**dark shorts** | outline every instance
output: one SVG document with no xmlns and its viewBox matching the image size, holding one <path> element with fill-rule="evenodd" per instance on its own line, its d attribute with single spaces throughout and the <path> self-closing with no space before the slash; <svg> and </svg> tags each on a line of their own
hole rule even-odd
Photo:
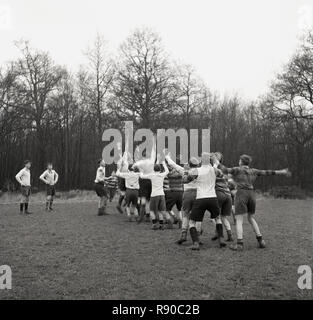
<svg viewBox="0 0 313 320">
<path fill-rule="evenodd" d="M 151 197 L 150 204 L 150 211 L 151 211 L 155 213 L 162 211 L 166 211 L 166 205 L 165 196 L 163 195 L 161 196 L 159 196 Z"/>
<path fill-rule="evenodd" d="M 235 215 L 239 215 L 248 213 L 250 214 L 254 214 L 256 209 L 256 200 L 255 191 L 253 190 L 238 189 L 235 199 Z"/>
<path fill-rule="evenodd" d="M 165 193 L 166 205 L 166 209 L 167 211 L 171 211 L 174 206 L 176 205 L 178 211 L 181 211 L 182 207 L 183 197 L 183 191 L 166 191 Z"/>
<path fill-rule="evenodd" d="M 230 194 L 227 194 L 223 192 L 217 191 L 216 190 L 216 194 L 218 199 L 218 203 L 220 208 L 221 214 L 221 216 L 230 216 L 232 211 L 232 198 Z"/>
<path fill-rule="evenodd" d="M 139 192 L 138 189 L 131 189 L 127 188 L 126 190 L 125 199 L 126 205 L 129 206 L 131 204 L 135 206 L 137 205 L 138 201 Z"/>
<path fill-rule="evenodd" d="M 107 190 L 105 186 L 103 185 L 105 184 L 99 183 L 95 183 L 95 189 L 97 196 L 101 197 L 105 197 L 103 196 L 107 197 Z"/>
<path fill-rule="evenodd" d="M 113 187 L 108 187 L 108 191 L 109 193 L 110 199 L 113 199 L 114 195 L 115 197 L 116 192 L 116 188 L 115 187 L 111 188 Z"/>
<path fill-rule="evenodd" d="M 139 193 L 139 197 L 144 197 L 149 200 L 150 200 L 152 190 L 151 181 L 152 180 L 146 179 L 139 179 L 139 187 L 140 185 Z"/>
<path fill-rule="evenodd" d="M 55 194 L 55 186 L 49 185 L 47 185 L 46 188 L 46 195 L 49 196 L 54 196 Z"/>
<path fill-rule="evenodd" d="M 124 178 L 120 178 L 119 176 L 118 181 L 118 187 L 120 191 L 126 191 L 125 179 Z"/>
<path fill-rule="evenodd" d="M 219 207 L 217 198 L 204 198 L 200 199 L 196 199 L 193 205 L 190 217 L 190 220 L 201 222 L 203 221 L 203 218 L 206 211 L 209 211 L 211 215 L 211 219 L 213 219 L 217 218 L 220 214 L 220 209 Z"/>
<path fill-rule="evenodd" d="M 183 196 L 182 208 L 185 213 L 187 213 L 191 212 L 193 205 L 196 199 L 197 191 L 196 189 L 192 189 L 184 191 Z"/>
<path fill-rule="evenodd" d="M 22 196 L 26 197 L 30 196 L 31 191 L 31 187 L 29 186 L 21 186 L 21 192 Z"/>
</svg>

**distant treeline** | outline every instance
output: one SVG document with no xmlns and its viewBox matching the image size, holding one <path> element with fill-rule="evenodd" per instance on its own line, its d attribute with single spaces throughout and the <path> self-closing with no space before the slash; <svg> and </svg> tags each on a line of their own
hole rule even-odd
<svg viewBox="0 0 313 320">
<path fill-rule="evenodd" d="M 220 151 L 224 154 L 225 164 L 231 166 L 237 165 L 240 154 L 247 153 L 253 157 L 253 166 L 266 169 L 279 169 L 287 167 L 294 173 L 291 179 L 275 178 L 260 179 L 257 186 L 264 190 L 279 184 L 291 184 L 313 191 L 313 33 L 305 34 L 299 47 L 287 65 L 283 66 L 281 73 L 275 76 L 266 96 L 250 102 L 244 101 L 238 96 L 223 96 L 211 91 L 199 77 L 191 65 L 180 65 L 172 61 L 163 48 L 160 36 L 148 29 L 138 29 L 121 44 L 117 57 L 113 57 L 107 51 L 104 39 L 99 34 L 91 48 L 86 49 L 86 61 L 77 74 L 71 74 L 66 68 L 55 63 L 48 53 L 32 48 L 28 42 L 20 41 L 16 43 L 21 53 L 20 58 L 0 67 L 0 188 L 4 190 L 15 188 L 14 176 L 23 165 L 23 159 L 32 159 L 33 185 L 40 188 L 39 177 L 47 161 L 52 161 L 60 176 L 59 188 L 64 190 L 75 189 L 91 189 L 95 176 L 96 162 L 101 156 L 103 147 L 102 132 L 109 128 L 123 128 L 123 121 L 130 120 L 134 122 L 135 129 L 146 128 L 153 130 L 160 128 L 180 129 L 211 128 L 211 151 Z"/>
</svg>

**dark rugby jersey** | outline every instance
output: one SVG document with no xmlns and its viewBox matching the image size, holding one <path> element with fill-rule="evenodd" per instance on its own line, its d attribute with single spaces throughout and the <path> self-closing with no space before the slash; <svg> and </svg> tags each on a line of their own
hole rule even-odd
<svg viewBox="0 0 313 320">
<path fill-rule="evenodd" d="M 242 189 L 253 190 L 254 186 L 253 185 L 258 176 L 265 176 L 274 175 L 276 174 L 274 170 L 260 170 L 248 167 L 249 166 L 242 166 L 230 168 L 228 168 L 220 164 L 219 168 L 225 173 L 232 174 L 235 182 L 237 186 L 237 189 Z"/>
<path fill-rule="evenodd" d="M 170 190 L 169 185 L 169 180 L 167 176 L 164 178 L 163 185 L 164 192 L 165 191 L 169 191 Z"/>
<path fill-rule="evenodd" d="M 124 178 L 118 177 L 118 187 L 120 190 L 124 190 L 126 189 L 125 180 Z"/>
</svg>

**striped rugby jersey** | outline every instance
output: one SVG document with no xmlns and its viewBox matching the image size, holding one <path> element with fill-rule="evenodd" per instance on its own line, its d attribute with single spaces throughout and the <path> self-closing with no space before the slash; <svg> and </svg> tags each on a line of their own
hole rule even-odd
<svg viewBox="0 0 313 320">
<path fill-rule="evenodd" d="M 168 173 L 167 177 L 168 181 L 168 189 L 171 191 L 183 191 L 183 177 L 182 173 L 181 173 L 175 169 L 173 169 Z"/>
<path fill-rule="evenodd" d="M 230 189 L 229 186 L 227 177 L 225 176 L 221 170 L 216 170 L 216 175 L 215 190 L 221 192 L 225 193 L 226 194 L 231 195 Z"/>
<path fill-rule="evenodd" d="M 115 176 L 111 176 L 106 179 L 106 184 L 108 188 L 116 189 L 118 185 L 118 178 Z"/>
</svg>

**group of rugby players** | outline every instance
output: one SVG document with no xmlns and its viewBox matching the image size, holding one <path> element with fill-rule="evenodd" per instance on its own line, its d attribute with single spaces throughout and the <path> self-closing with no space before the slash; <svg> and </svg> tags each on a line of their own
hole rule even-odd
<svg viewBox="0 0 313 320">
<path fill-rule="evenodd" d="M 190 158 L 189 163 L 181 166 L 172 159 L 168 151 L 164 150 L 162 155 L 152 154 L 150 158 L 138 160 L 130 165 L 127 151 L 121 157 L 117 164 L 117 172 L 109 177 L 105 177 L 105 162 L 100 160 L 95 183 L 95 189 L 99 198 L 99 215 L 106 215 L 107 190 L 106 185 L 118 184 L 119 196 L 117 208 L 120 213 L 126 212 L 128 221 L 136 221 L 140 224 L 143 220 L 151 222 L 153 230 L 172 229 L 175 223 L 181 230 L 181 234 L 177 243 L 181 244 L 187 241 L 188 229 L 192 242 L 191 250 L 199 250 L 201 245 L 200 236 L 202 232 L 202 222 L 206 211 L 210 212 L 212 221 L 215 225 L 215 234 L 211 240 L 217 240 L 220 247 L 225 247 L 224 234 L 224 227 L 227 234 L 226 241 L 231 242 L 230 249 L 239 251 L 243 250 L 243 218 L 246 213 L 248 220 L 254 230 L 259 248 L 265 248 L 265 242 L 262 237 L 259 227 L 254 217 L 256 205 L 256 200 L 254 188 L 254 182 L 258 176 L 279 175 L 291 176 L 288 169 L 280 170 L 261 170 L 250 168 L 252 158 L 247 155 L 240 156 L 239 165 L 232 168 L 228 168 L 222 165 L 222 153 L 203 153 L 200 160 L 194 157 Z M 236 231 L 236 242 L 234 239 L 228 218 L 233 214 Z M 176 206 L 178 213 L 174 214 L 173 207 Z"/>
</svg>

